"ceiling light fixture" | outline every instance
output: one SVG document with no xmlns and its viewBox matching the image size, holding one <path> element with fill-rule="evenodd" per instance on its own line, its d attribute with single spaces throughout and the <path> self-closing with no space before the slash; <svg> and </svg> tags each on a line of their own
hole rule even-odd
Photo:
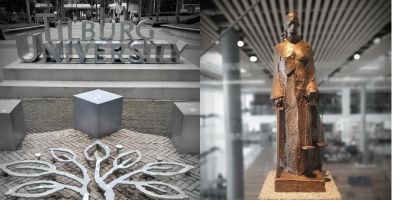
<svg viewBox="0 0 400 200">
<path fill-rule="evenodd" d="M 243 47 L 244 46 L 244 42 L 240 40 L 237 42 L 237 46 L 239 47 Z"/>
<path fill-rule="evenodd" d="M 257 57 L 255 56 L 251 56 L 250 59 L 251 62 L 256 62 L 257 61 Z"/>
<path fill-rule="evenodd" d="M 378 37 L 374 39 L 373 42 L 375 44 L 377 44 L 381 42 L 381 38 Z"/>
</svg>

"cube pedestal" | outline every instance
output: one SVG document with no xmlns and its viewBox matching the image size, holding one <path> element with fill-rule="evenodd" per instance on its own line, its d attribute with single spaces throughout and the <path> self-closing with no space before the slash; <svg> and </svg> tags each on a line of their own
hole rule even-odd
<svg viewBox="0 0 400 200">
<path fill-rule="evenodd" d="M 25 129 L 24 118 L 21 100 L 0 100 L 0 151 L 7 151 L 16 150 L 21 144 L 26 134 Z"/>
<path fill-rule="evenodd" d="M 199 102 L 175 102 L 174 105 L 172 117 L 172 128 L 171 139 L 178 153 L 200 153 L 200 106 Z"/>
<path fill-rule="evenodd" d="M 112 133 L 121 129 L 122 119 L 122 113 L 123 97 L 119 95 L 97 89 L 92 91 L 74 95 L 74 106 L 73 110 L 74 122 L 74 128 L 83 132 L 93 137 L 97 138 L 109 135 Z"/>
</svg>

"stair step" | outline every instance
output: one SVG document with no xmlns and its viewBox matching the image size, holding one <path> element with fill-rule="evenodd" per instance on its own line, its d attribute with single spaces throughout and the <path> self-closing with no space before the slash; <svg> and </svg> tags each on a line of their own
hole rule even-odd
<svg viewBox="0 0 400 200">
<path fill-rule="evenodd" d="M 184 59 L 181 59 L 181 64 L 62 64 L 40 63 L 22 63 L 18 60 L 11 64 L 3 68 L 4 80 L 39 80 L 62 81 L 143 81 L 194 81 L 198 82 L 200 79 L 200 69 L 196 66 Z"/>
<path fill-rule="evenodd" d="M 163 100 L 188 100 L 199 101 L 200 97 L 200 82 L 168 81 L 46 81 L 24 80 L 5 80 L 0 83 L 0 97 L 7 98 L 34 97 L 70 97 L 76 94 L 96 89 L 100 89 L 118 94 L 128 98 Z"/>
</svg>

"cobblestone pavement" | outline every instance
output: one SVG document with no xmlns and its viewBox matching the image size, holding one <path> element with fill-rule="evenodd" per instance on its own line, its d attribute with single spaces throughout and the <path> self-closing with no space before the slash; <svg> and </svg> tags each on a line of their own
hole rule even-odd
<svg viewBox="0 0 400 200">
<path fill-rule="evenodd" d="M 23 100 L 23 108 L 27 133 L 38 133 L 62 130 L 74 127 L 73 126 L 72 114 L 73 112 L 73 102 L 72 98 L 28 98 Z M 173 103 L 166 101 L 143 101 L 131 99 L 124 99 L 123 105 L 122 128 L 128 129 L 134 131 L 156 135 L 169 136 L 171 124 L 171 113 L 173 109 Z"/>
<path fill-rule="evenodd" d="M 142 154 L 142 160 L 139 164 L 139 167 L 148 162 L 155 162 L 157 155 L 162 155 L 165 161 L 174 161 L 195 166 L 191 173 L 168 177 L 146 177 L 147 181 L 154 180 L 165 182 L 176 186 L 180 188 L 192 199 L 200 199 L 200 185 L 199 154 L 178 154 L 173 146 L 171 140 L 167 137 L 149 134 L 145 134 L 123 129 L 99 140 L 110 147 L 111 153 L 108 162 L 103 162 L 101 174 L 105 174 L 105 170 L 111 169 L 113 159 L 117 156 L 115 146 L 117 144 L 122 144 L 125 150 L 140 150 Z M 94 181 L 94 171 L 93 167 L 89 167 L 84 157 L 83 152 L 87 146 L 96 140 L 74 129 L 67 129 L 60 131 L 28 134 L 22 144 L 21 148 L 16 151 L 4 152 L 0 152 L 0 163 L 5 163 L 13 161 L 29 159 L 35 159 L 34 154 L 39 152 L 42 153 L 41 161 L 50 161 L 51 157 L 48 150 L 49 147 L 61 147 L 70 149 L 77 155 L 77 160 L 83 164 L 88 170 L 91 181 L 89 184 L 90 194 L 90 199 L 105 199 L 97 188 Z M 21 178 L 10 176 L 0 176 L 0 199 L 10 199 L 3 194 L 10 188 L 32 180 L 41 180 L 41 177 L 33 178 Z M 124 185 L 115 187 L 116 199 L 148 199 L 140 194 L 132 187 Z M 74 192 L 66 190 L 62 190 L 45 199 L 81 199 L 80 195 Z M 80 175 L 78 168 L 71 164 L 66 164 L 57 162 L 55 164 L 60 171 L 75 172 Z M 55 181 L 65 182 L 67 178 L 56 177 Z M 60 104 L 69 104 L 67 99 Z M 51 107 L 45 108 L 45 105 L 40 109 L 51 109 Z M 140 177 L 134 176 L 133 179 L 141 179 Z M 117 176 L 112 175 L 111 180 Z M 67 183 L 71 183 L 70 179 Z M 133 102 L 139 104 L 141 103 Z"/>
</svg>

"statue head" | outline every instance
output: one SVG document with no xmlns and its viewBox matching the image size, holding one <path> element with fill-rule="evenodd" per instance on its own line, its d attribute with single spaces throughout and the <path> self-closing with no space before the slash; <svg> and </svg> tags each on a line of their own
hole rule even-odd
<svg viewBox="0 0 400 200">
<path fill-rule="evenodd" d="M 287 21 L 285 24 L 285 30 L 283 35 L 284 39 L 287 39 L 292 42 L 298 42 L 300 39 L 300 30 L 299 32 L 300 24 L 298 18 L 297 13 L 293 12 L 289 12 L 287 15 Z"/>
</svg>

